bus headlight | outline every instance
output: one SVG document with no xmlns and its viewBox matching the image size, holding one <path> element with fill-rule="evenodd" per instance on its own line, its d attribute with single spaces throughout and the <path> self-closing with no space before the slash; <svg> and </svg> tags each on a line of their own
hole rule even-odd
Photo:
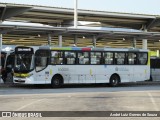
<svg viewBox="0 0 160 120">
<path fill-rule="evenodd" d="M 29 74 L 30 73 L 14 73 L 14 76 L 17 77 L 26 78 L 24 77 L 29 77 L 33 75 L 33 73 Z"/>
</svg>

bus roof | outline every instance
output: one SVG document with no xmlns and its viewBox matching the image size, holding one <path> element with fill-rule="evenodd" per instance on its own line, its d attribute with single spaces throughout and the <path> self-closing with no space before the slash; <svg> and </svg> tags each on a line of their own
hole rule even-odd
<svg viewBox="0 0 160 120">
<path fill-rule="evenodd" d="M 73 50 L 77 51 L 75 50 L 84 51 L 131 51 L 133 52 L 136 51 L 134 52 L 138 51 L 143 52 L 147 52 L 149 51 L 145 49 L 131 48 L 107 48 L 103 47 L 105 48 L 101 48 L 95 47 L 97 48 L 91 47 L 59 47 L 45 46 L 40 46 L 39 49 L 43 49 L 56 50 L 63 50 L 61 51 L 65 50 L 69 50 L 68 51 Z"/>
</svg>

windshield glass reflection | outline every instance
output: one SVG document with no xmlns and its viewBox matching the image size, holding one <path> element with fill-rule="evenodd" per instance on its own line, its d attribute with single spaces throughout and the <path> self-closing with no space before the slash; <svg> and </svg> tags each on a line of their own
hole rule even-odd
<svg viewBox="0 0 160 120">
<path fill-rule="evenodd" d="M 17 72 L 29 72 L 33 70 L 34 68 L 34 60 L 33 56 L 34 58 L 33 54 L 17 54 L 15 57 L 15 67 L 14 71 Z"/>
</svg>

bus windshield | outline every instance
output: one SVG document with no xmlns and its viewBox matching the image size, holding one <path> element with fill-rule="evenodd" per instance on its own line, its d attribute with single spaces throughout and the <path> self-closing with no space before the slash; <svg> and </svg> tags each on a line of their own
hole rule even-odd
<svg viewBox="0 0 160 120">
<path fill-rule="evenodd" d="M 34 54 L 16 54 L 15 57 L 15 67 L 14 71 L 17 72 L 22 72 L 26 73 L 32 71 L 34 68 Z"/>
</svg>

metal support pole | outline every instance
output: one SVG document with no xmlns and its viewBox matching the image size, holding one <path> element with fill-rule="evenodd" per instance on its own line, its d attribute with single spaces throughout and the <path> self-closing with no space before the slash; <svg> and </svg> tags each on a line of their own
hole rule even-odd
<svg viewBox="0 0 160 120">
<path fill-rule="evenodd" d="M 142 42 L 142 49 L 147 49 L 147 39 L 143 39 Z"/>
<path fill-rule="evenodd" d="M 77 28 L 78 15 L 78 10 L 77 12 L 78 4 L 78 0 L 74 0 L 74 28 Z"/>
<path fill-rule="evenodd" d="M 147 49 L 147 39 L 143 39 L 142 42 L 142 49 Z M 147 32 L 147 29 L 144 29 L 144 32 Z"/>
<path fill-rule="evenodd" d="M 136 38 L 133 38 L 132 47 L 135 48 L 136 48 Z"/>
<path fill-rule="evenodd" d="M 96 36 L 93 36 L 93 46 L 96 47 Z"/>
<path fill-rule="evenodd" d="M 159 50 L 157 50 L 157 57 L 159 57 Z"/>
<path fill-rule="evenodd" d="M 59 40 L 59 47 L 62 47 L 62 35 L 60 35 L 58 36 Z"/>
<path fill-rule="evenodd" d="M 74 38 L 74 45 L 78 46 L 77 45 L 77 35 L 75 35 Z"/>
<path fill-rule="evenodd" d="M 51 41 L 52 37 L 51 39 L 51 34 L 48 34 L 48 45 L 51 46 Z"/>
<path fill-rule="evenodd" d="M 0 34 L 0 83 L 2 83 L 2 81 L 1 76 L 2 78 L 1 74 L 2 76 L 1 72 L 2 68 L 1 61 L 1 57 L 2 45 L 2 34 Z"/>
</svg>

